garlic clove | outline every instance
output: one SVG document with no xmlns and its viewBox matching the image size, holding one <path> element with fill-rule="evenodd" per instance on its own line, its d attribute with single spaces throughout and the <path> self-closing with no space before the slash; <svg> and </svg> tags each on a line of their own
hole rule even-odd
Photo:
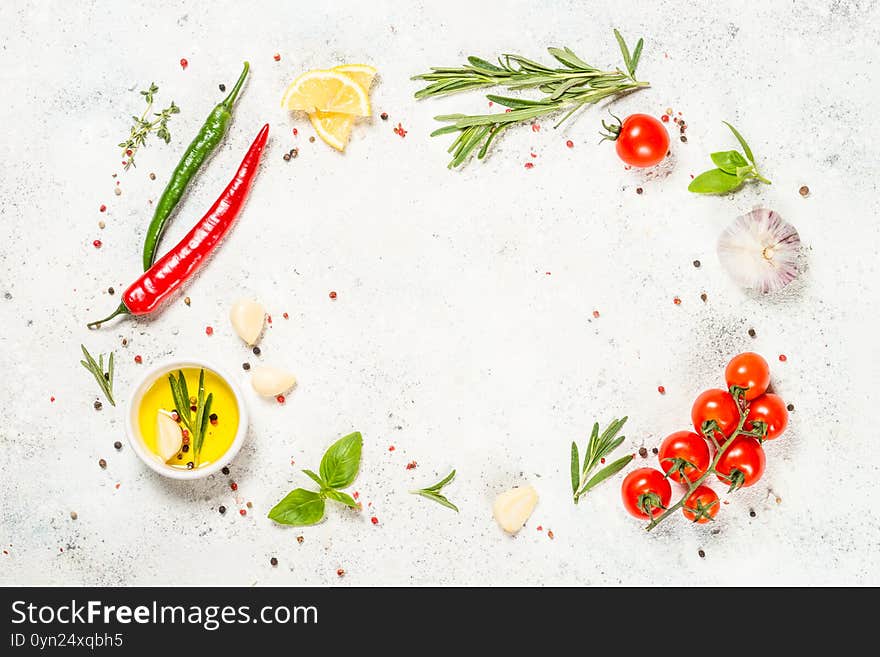
<svg viewBox="0 0 880 657">
<path fill-rule="evenodd" d="M 159 456 L 165 463 L 177 454 L 181 448 L 182 442 L 182 432 L 180 426 L 171 416 L 167 411 L 160 410 L 157 415 L 157 434 L 156 449 Z"/>
<path fill-rule="evenodd" d="M 259 338 L 263 330 L 266 312 L 264 307 L 258 302 L 251 300 L 238 300 L 233 305 L 230 311 L 230 318 L 233 328 L 239 336 L 246 344 L 251 345 L 255 344 Z"/>
<path fill-rule="evenodd" d="M 498 495 L 494 501 L 493 512 L 496 520 L 504 531 L 514 534 L 520 530 L 531 515 L 538 501 L 538 493 L 532 485 L 514 488 Z"/>
<path fill-rule="evenodd" d="M 279 395 L 287 391 L 296 384 L 296 378 L 288 372 L 275 368 L 267 366 L 259 366 L 251 369 L 252 373 L 251 382 L 254 389 L 259 395 L 270 397 Z"/>
</svg>

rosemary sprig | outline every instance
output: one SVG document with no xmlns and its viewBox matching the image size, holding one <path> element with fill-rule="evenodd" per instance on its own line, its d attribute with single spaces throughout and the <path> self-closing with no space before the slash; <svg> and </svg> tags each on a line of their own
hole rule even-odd
<svg viewBox="0 0 880 657">
<path fill-rule="evenodd" d="M 616 96 L 649 86 L 647 82 L 638 81 L 634 75 L 644 46 L 641 38 L 631 53 L 619 31 L 614 30 L 624 61 L 626 71 L 618 69 L 603 71 L 586 63 L 569 48 L 547 48 L 549 52 L 563 67 L 549 67 L 516 54 L 503 54 L 496 65 L 477 57 L 468 57 L 468 64 L 461 67 L 433 67 L 430 72 L 414 76 L 413 80 L 421 80 L 431 83 L 414 94 L 417 99 L 442 96 L 472 89 L 503 86 L 510 90 L 537 89 L 546 95 L 536 101 L 488 94 L 487 99 L 509 109 L 503 113 L 478 115 L 451 114 L 436 116 L 436 120 L 451 124 L 433 131 L 430 136 L 459 133 L 449 149 L 453 156 L 448 168 L 458 167 L 479 147 L 477 158 L 482 159 L 497 136 L 510 125 L 566 110 L 554 127 L 558 127 L 579 109 L 609 97 Z"/>
<path fill-rule="evenodd" d="M 103 392 L 107 400 L 111 405 L 115 406 L 112 390 L 113 389 L 114 367 L 114 353 L 110 352 L 107 361 L 107 367 L 106 372 L 104 366 L 104 354 L 99 354 L 98 362 L 90 355 L 85 346 L 81 344 L 81 348 L 85 358 L 79 362 L 92 374 Z"/>
<path fill-rule="evenodd" d="M 135 155 L 139 147 L 144 145 L 149 134 L 155 132 L 158 138 L 162 139 L 165 143 L 169 143 L 171 136 L 167 125 L 172 115 L 180 112 L 179 107 L 172 101 L 169 107 L 153 114 L 156 118 L 151 120 L 147 118 L 151 111 L 155 95 L 158 91 L 158 87 L 153 82 L 148 89 L 139 92 L 145 99 L 147 106 L 140 117 L 132 116 L 134 123 L 131 127 L 129 137 L 118 145 L 122 150 L 125 170 L 134 165 Z"/>
<path fill-rule="evenodd" d="M 432 500 L 440 504 L 459 513 L 458 507 L 447 499 L 445 496 L 440 493 L 441 489 L 452 481 L 456 474 L 456 470 L 453 469 L 444 479 L 429 487 L 410 491 L 410 493 L 422 496 Z"/>
<path fill-rule="evenodd" d="M 173 373 L 169 373 L 169 383 L 176 411 L 183 425 L 189 432 L 193 455 L 193 462 L 197 465 L 207 431 L 213 398 L 213 393 L 208 393 L 206 398 L 204 384 L 205 372 L 202 368 L 200 372 L 195 413 L 193 412 L 187 384 L 183 372 L 179 369 L 177 379 Z"/>
<path fill-rule="evenodd" d="M 633 455 L 628 455 L 617 460 L 606 466 L 594 475 L 590 476 L 592 472 L 601 461 L 623 443 L 625 436 L 616 437 L 628 418 L 624 417 L 618 420 L 614 419 L 600 436 L 598 422 L 594 424 L 590 438 L 585 450 L 583 466 L 580 461 L 577 444 L 572 441 L 571 450 L 571 480 L 574 504 L 578 504 L 579 498 L 604 480 L 617 473 L 632 460 Z"/>
</svg>

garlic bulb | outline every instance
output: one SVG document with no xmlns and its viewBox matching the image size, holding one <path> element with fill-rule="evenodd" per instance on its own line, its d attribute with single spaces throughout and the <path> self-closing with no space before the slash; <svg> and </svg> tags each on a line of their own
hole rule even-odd
<svg viewBox="0 0 880 657">
<path fill-rule="evenodd" d="M 172 418 L 171 414 L 163 410 L 159 410 L 157 416 L 157 429 L 156 450 L 161 459 L 166 462 L 173 458 L 181 448 L 183 435 L 179 424 Z"/>
<path fill-rule="evenodd" d="M 493 510 L 495 518 L 504 531 L 514 534 L 520 530 L 533 512 L 538 500 L 537 492 L 531 485 L 521 487 L 516 487 L 498 495 L 495 500 Z"/>
<path fill-rule="evenodd" d="M 230 312 L 230 319 L 233 327 L 236 332 L 243 341 L 250 346 L 256 343 L 262 333 L 265 319 L 265 308 L 258 302 L 251 300 L 238 300 L 233 305 Z"/>
<path fill-rule="evenodd" d="M 720 262 L 735 281 L 742 286 L 766 293 L 779 291 L 800 275 L 799 260 L 801 252 L 801 241 L 797 230 L 773 211 L 765 208 L 759 208 L 737 218 L 720 236 L 717 249 Z"/>
<path fill-rule="evenodd" d="M 291 374 L 285 371 L 271 367 L 265 366 L 252 367 L 252 373 L 251 382 L 254 389 L 259 395 L 270 397 L 279 395 L 291 389 L 296 383 L 296 378 Z"/>
</svg>

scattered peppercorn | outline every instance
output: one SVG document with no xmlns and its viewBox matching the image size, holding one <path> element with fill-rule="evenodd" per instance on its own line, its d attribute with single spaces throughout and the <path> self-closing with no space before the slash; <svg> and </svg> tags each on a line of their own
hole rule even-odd
<svg viewBox="0 0 880 657">
<path fill-rule="evenodd" d="M 190 470 L 194 469 L 194 462 L 190 461 L 188 463 L 187 461 L 186 467 L 189 471 Z"/>
<path fill-rule="evenodd" d="M 408 463 L 407 462 L 406 468 L 407 470 L 411 470 L 416 468 L 418 465 L 416 461 L 412 461 Z"/>
<path fill-rule="evenodd" d="M 250 370 L 251 365 L 247 362 L 244 362 L 242 365 L 243 370 L 247 371 Z"/>
<path fill-rule="evenodd" d="M 751 327 L 748 331 L 748 335 L 753 338 L 757 337 L 756 336 L 756 331 L 752 328 Z"/>
<path fill-rule="evenodd" d="M 648 454 L 648 452 L 646 448 L 645 447 L 641 447 L 638 451 L 639 455 L 643 458 L 647 458 Z"/>
<path fill-rule="evenodd" d="M 749 516 L 753 518 L 756 517 L 756 511 L 755 513 L 754 509 L 750 509 L 749 514 Z"/>
<path fill-rule="evenodd" d="M 530 169 L 534 168 L 534 163 L 530 162 L 526 162 L 524 166 L 526 169 Z"/>
<path fill-rule="evenodd" d="M 121 343 L 123 347 L 127 346 L 128 342 L 127 338 L 122 338 L 122 339 Z"/>
<path fill-rule="evenodd" d="M 107 463 L 105 459 L 101 458 L 98 462 L 100 468 L 105 469 L 106 469 L 107 465 Z"/>
<path fill-rule="evenodd" d="M 380 115 L 381 120 L 385 121 L 386 120 L 388 119 L 388 115 L 387 112 L 382 112 Z"/>
<path fill-rule="evenodd" d="M 183 444 L 182 447 L 182 452 L 184 453 L 188 453 L 190 448 L 189 444 Z"/>
<path fill-rule="evenodd" d="M 278 560 L 276 557 L 272 557 L 270 560 L 270 564 L 274 567 L 278 565 Z"/>
<path fill-rule="evenodd" d="M 698 268 L 701 266 L 701 262 L 698 260 L 694 260 L 693 262 L 693 266 L 696 268 Z"/>
<path fill-rule="evenodd" d="M 298 544 L 303 544 L 304 540 L 304 536 L 301 535 L 296 537 Z"/>
<path fill-rule="evenodd" d="M 566 146 L 569 148 L 573 148 L 574 144 L 572 140 L 567 140 L 566 142 Z"/>
<path fill-rule="evenodd" d="M 122 443 L 119 441 L 115 441 L 113 447 L 118 451 L 122 449 Z"/>
<path fill-rule="evenodd" d="M 213 335 L 213 329 L 211 326 L 207 326 L 205 329 L 205 331 L 206 335 L 210 336 Z"/>
<path fill-rule="evenodd" d="M 231 482 L 230 485 L 231 490 L 236 491 L 238 488 L 238 486 L 236 482 Z"/>
<path fill-rule="evenodd" d="M 254 506 L 253 505 L 251 501 L 248 501 L 246 504 L 247 508 L 250 509 Z"/>
<path fill-rule="evenodd" d="M 664 386 L 663 385 L 659 385 L 657 389 L 659 394 L 664 395 L 666 391 Z"/>
<path fill-rule="evenodd" d="M 106 223 L 102 220 L 98 222 L 99 229 L 103 230 L 106 226 Z"/>
<path fill-rule="evenodd" d="M 209 420 L 212 425 L 216 425 L 218 421 L 218 415 L 215 413 L 211 413 L 209 416 Z"/>
<path fill-rule="evenodd" d="M 800 187 L 799 192 L 802 197 L 806 197 L 809 196 L 810 192 L 809 187 L 805 185 Z"/>
<path fill-rule="evenodd" d="M 221 515 L 225 514 L 227 509 L 226 508 L 224 505 L 220 505 L 218 509 L 218 510 Z"/>
<path fill-rule="evenodd" d="M 279 53 L 275 53 L 273 57 L 274 61 L 278 62 L 279 60 L 280 62 L 281 57 Z"/>
<path fill-rule="evenodd" d="M 787 356 L 784 354 L 780 354 L 779 357 L 779 361 L 782 362 L 786 362 L 787 360 Z"/>
<path fill-rule="evenodd" d="M 289 319 L 289 316 L 287 312 L 284 312 L 283 315 L 282 315 L 285 320 Z"/>
<path fill-rule="evenodd" d="M 706 302 L 707 300 L 707 294 L 705 293 L 701 293 L 700 297 L 703 302 Z"/>
<path fill-rule="evenodd" d="M 102 244 L 101 240 L 97 240 L 97 239 L 93 241 L 93 246 L 97 249 L 101 248 Z"/>
<path fill-rule="evenodd" d="M 644 191 L 642 187 L 637 187 L 635 191 L 639 195 L 643 194 L 643 190 Z"/>
<path fill-rule="evenodd" d="M 652 447 L 652 453 L 656 455 L 657 453 L 658 455 L 658 448 L 654 447 L 653 449 Z"/>
<path fill-rule="evenodd" d="M 190 297 L 186 296 L 184 299 L 184 301 L 185 305 L 189 306 L 191 305 L 191 301 Z"/>
<path fill-rule="evenodd" d="M 149 175 L 150 180 L 155 180 L 156 178 L 156 174 L 151 172 Z"/>
<path fill-rule="evenodd" d="M 333 300 L 334 300 L 337 298 L 337 294 L 335 291 L 331 291 L 329 294 L 329 298 Z"/>
<path fill-rule="evenodd" d="M 227 475 L 229 475 L 230 471 L 229 467 L 228 466 L 224 466 L 221 470 L 222 474 Z"/>
<path fill-rule="evenodd" d="M 276 401 L 280 404 L 284 404 L 285 402 L 285 396 L 280 394 L 278 396 L 277 394 Z"/>
<path fill-rule="evenodd" d="M 247 513 L 246 509 L 241 509 L 240 508 L 239 513 L 242 516 L 246 516 L 247 514 Z"/>
<path fill-rule="evenodd" d="M 314 136 L 310 136 L 309 138 L 309 142 L 312 143 L 316 142 L 315 141 L 315 137 Z"/>
<path fill-rule="evenodd" d="M 181 68 L 185 70 L 187 68 L 188 64 L 188 60 L 184 58 L 181 58 L 179 63 L 180 63 Z"/>
<path fill-rule="evenodd" d="M 600 313 L 598 310 L 594 310 L 592 313 L 592 315 L 593 317 L 598 319 L 600 317 Z"/>
<path fill-rule="evenodd" d="M 261 350 L 258 346 L 254 346 L 252 350 L 253 354 L 257 356 L 258 356 L 261 354 Z"/>
<path fill-rule="evenodd" d="M 684 143 L 688 142 L 687 141 L 687 137 L 686 136 L 682 134 L 680 137 L 680 141 Z"/>
<path fill-rule="evenodd" d="M 118 196 L 120 196 L 122 193 L 121 188 L 117 187 L 115 187 L 114 190 L 114 194 Z"/>
<path fill-rule="evenodd" d="M 111 295 L 115 294 L 115 290 L 112 286 L 108 288 L 107 292 Z"/>
<path fill-rule="evenodd" d="M 289 153 L 285 153 L 284 155 L 283 153 L 282 159 L 285 161 L 289 161 L 290 159 L 290 155 Z"/>
<path fill-rule="evenodd" d="M 107 208 L 107 206 L 103 204 L 99 206 L 99 212 L 106 212 Z"/>
<path fill-rule="evenodd" d="M 699 549 L 698 552 L 699 557 L 701 558 L 705 558 L 705 552 L 703 549 Z"/>
<path fill-rule="evenodd" d="M 289 151 L 289 155 L 291 159 L 293 159 L 297 158 L 299 153 L 299 149 L 297 148 L 293 148 Z"/>
<path fill-rule="evenodd" d="M 794 411 L 794 407 L 795 408 L 793 404 L 788 404 L 787 406 L 787 410 L 790 412 Z"/>
<path fill-rule="evenodd" d="M 226 90 L 226 85 L 221 83 L 220 85 L 219 83 L 219 89 L 221 92 L 225 92 Z"/>
<path fill-rule="evenodd" d="M 674 297 L 673 302 L 676 305 L 681 305 L 681 299 L 678 297 Z"/>
<path fill-rule="evenodd" d="M 345 574 L 345 570 L 341 568 L 337 569 L 336 573 L 338 577 L 343 577 Z"/>
<path fill-rule="evenodd" d="M 376 516 L 372 516 L 370 520 L 373 525 L 377 525 L 379 522 L 378 518 Z"/>
<path fill-rule="evenodd" d="M 669 116 L 665 114 L 664 113 L 661 117 L 662 122 L 667 123 L 669 120 Z"/>
<path fill-rule="evenodd" d="M 97 399 L 94 403 L 94 407 L 96 411 L 100 411 L 102 408 L 102 403 L 98 400 Z"/>
</svg>

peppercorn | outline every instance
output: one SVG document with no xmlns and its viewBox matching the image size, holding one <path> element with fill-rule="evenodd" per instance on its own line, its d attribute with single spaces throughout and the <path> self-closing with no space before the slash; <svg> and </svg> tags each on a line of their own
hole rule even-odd
<svg viewBox="0 0 880 657">
<path fill-rule="evenodd" d="M 698 260 L 694 260 L 693 262 L 693 266 L 696 268 L 698 268 L 701 266 L 701 262 Z"/>
<path fill-rule="evenodd" d="M 329 298 L 333 300 L 337 299 L 337 295 L 336 291 L 331 291 L 329 294 Z"/>
<path fill-rule="evenodd" d="M 388 119 L 388 115 L 387 112 L 382 112 L 380 115 L 380 117 L 383 121 Z"/>
<path fill-rule="evenodd" d="M 243 370 L 247 371 L 250 370 L 251 365 L 247 362 L 244 362 L 242 365 Z"/>
<path fill-rule="evenodd" d="M 638 451 L 639 455 L 643 458 L 647 458 L 648 454 L 647 450 L 645 447 L 641 447 Z"/>
<path fill-rule="evenodd" d="M 103 221 L 99 221 L 98 223 L 99 229 L 103 229 L 102 230 L 106 227 L 106 223 Z"/>
<path fill-rule="evenodd" d="M 701 558 L 705 558 L 705 552 L 703 549 L 699 549 L 698 552 L 699 557 Z"/>
<path fill-rule="evenodd" d="M 301 535 L 296 537 L 298 544 L 303 544 L 304 540 L 304 536 Z"/>
<path fill-rule="evenodd" d="M 270 564 L 274 567 L 278 565 L 278 560 L 276 557 L 272 557 L 270 560 Z"/>
<path fill-rule="evenodd" d="M 123 347 L 127 346 L 128 342 L 127 338 L 123 338 L 121 342 L 121 343 Z"/>
<path fill-rule="evenodd" d="M 658 454 L 658 448 L 654 447 L 653 449 L 652 447 L 652 452 L 654 455 Z"/>
<path fill-rule="evenodd" d="M 220 505 L 218 509 L 219 513 L 222 515 L 226 513 L 226 508 L 224 505 Z"/>
<path fill-rule="evenodd" d="M 794 405 L 792 404 L 788 404 L 787 406 L 787 410 L 790 412 L 794 411 Z"/>
<path fill-rule="evenodd" d="M 240 509 L 239 512 L 241 516 L 246 516 L 247 514 L 247 513 L 246 509 Z"/>
<path fill-rule="evenodd" d="M 756 511 L 755 513 L 754 509 L 750 509 L 749 514 L 749 516 L 753 518 L 756 517 Z"/>
<path fill-rule="evenodd" d="M 225 92 L 226 90 L 226 85 L 221 83 L 220 85 L 219 83 L 219 89 L 221 92 Z"/>
<path fill-rule="evenodd" d="M 211 413 L 209 416 L 209 420 L 213 422 L 216 422 L 218 419 L 218 415 L 215 413 Z"/>
<path fill-rule="evenodd" d="M 149 175 L 150 180 L 155 180 L 156 178 L 156 174 L 151 172 Z"/>
<path fill-rule="evenodd" d="M 299 149 L 297 148 L 292 148 L 289 153 L 290 158 L 293 159 L 297 157 L 299 153 Z"/>
<path fill-rule="evenodd" d="M 687 137 L 686 136 L 682 134 L 680 137 L 680 141 L 684 143 L 688 142 L 687 141 Z"/>
<path fill-rule="evenodd" d="M 756 331 L 752 328 L 751 327 L 748 331 L 748 335 L 753 338 L 757 337 L 756 336 Z"/>
<path fill-rule="evenodd" d="M 260 347 L 256 346 L 254 346 L 252 350 L 252 351 L 255 356 L 259 356 L 261 354 L 261 350 Z"/>
<path fill-rule="evenodd" d="M 236 491 L 238 488 L 238 484 L 235 482 L 231 482 L 230 485 L 231 490 Z"/>
<path fill-rule="evenodd" d="M 291 156 L 290 155 L 289 153 L 285 153 L 282 157 L 283 160 L 285 161 L 289 161 Z"/>
<path fill-rule="evenodd" d="M 109 289 L 107 290 L 108 294 L 112 295 L 115 294 L 115 290 L 112 286 L 107 288 Z"/>
<path fill-rule="evenodd" d="M 114 194 L 118 196 L 122 194 L 121 188 L 117 187 L 115 187 L 114 190 Z"/>
<path fill-rule="evenodd" d="M 75 520 L 79 517 L 78 516 L 77 512 L 73 511 L 70 512 L 70 518 L 73 520 Z"/>
<path fill-rule="evenodd" d="M 810 191 L 808 186 L 805 185 L 800 187 L 799 192 L 802 197 L 806 197 L 809 195 Z"/>
<path fill-rule="evenodd" d="M 224 466 L 221 470 L 222 474 L 227 475 L 229 475 L 230 471 L 229 467 L 228 466 Z"/>
<path fill-rule="evenodd" d="M 707 294 L 705 293 L 701 293 L 700 297 L 703 302 L 706 302 L 707 300 Z"/>
<path fill-rule="evenodd" d="M 119 441 L 115 441 L 114 444 L 114 448 L 118 451 L 122 449 L 122 443 Z"/>
<path fill-rule="evenodd" d="M 101 458 L 98 463 L 101 469 L 106 469 L 107 465 L 107 463 L 105 459 Z"/>
<path fill-rule="evenodd" d="M 643 188 L 641 187 L 639 187 L 635 190 L 638 195 L 644 194 L 643 193 Z"/>
<path fill-rule="evenodd" d="M 184 301 L 185 305 L 190 306 L 191 304 L 191 300 L 188 296 L 184 298 Z"/>
<path fill-rule="evenodd" d="M 249 508 L 249 509 L 253 507 L 253 505 L 251 501 L 248 501 L 246 504 L 247 508 Z"/>
<path fill-rule="evenodd" d="M 186 467 L 189 471 L 190 470 L 194 469 L 194 462 L 190 461 L 188 463 L 187 461 Z"/>
<path fill-rule="evenodd" d="M 312 143 L 316 142 L 315 141 L 315 137 L 314 136 L 310 136 L 309 138 L 309 142 Z"/>
<path fill-rule="evenodd" d="M 102 403 L 98 400 L 97 399 L 94 403 L 94 407 L 96 411 L 100 411 L 102 408 Z"/>
<path fill-rule="evenodd" d="M 182 448 L 182 452 L 186 453 L 189 451 L 190 447 L 188 444 L 183 444 Z"/>
</svg>

